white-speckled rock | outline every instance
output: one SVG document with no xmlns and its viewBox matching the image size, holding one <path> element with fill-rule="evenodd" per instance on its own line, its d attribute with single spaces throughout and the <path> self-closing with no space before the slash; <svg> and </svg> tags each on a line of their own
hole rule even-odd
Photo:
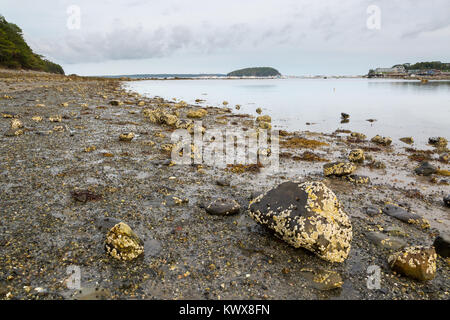
<svg viewBox="0 0 450 320">
<path fill-rule="evenodd" d="M 388 262 L 393 270 L 407 276 L 421 281 L 430 280 L 435 277 L 436 269 L 436 263 L 437 255 L 434 248 L 426 248 L 418 246 L 416 247 L 408 247 L 401 251 L 395 253 L 388 258 Z"/>
<path fill-rule="evenodd" d="M 352 237 L 352 225 L 347 215 L 343 210 L 335 194 L 321 182 L 307 182 L 303 183 L 291 182 L 285 182 L 273 189 L 251 201 L 249 207 L 249 213 L 252 218 L 271 229 L 285 241 L 296 248 L 303 247 L 315 253 L 320 257 L 330 262 L 343 262 L 349 254 Z"/>
<path fill-rule="evenodd" d="M 105 246 L 107 253 L 116 259 L 121 260 L 127 261 L 132 260 L 136 258 L 141 255 L 144 251 L 143 243 L 127 224 L 120 222 L 110 229 L 106 237 Z"/>
</svg>

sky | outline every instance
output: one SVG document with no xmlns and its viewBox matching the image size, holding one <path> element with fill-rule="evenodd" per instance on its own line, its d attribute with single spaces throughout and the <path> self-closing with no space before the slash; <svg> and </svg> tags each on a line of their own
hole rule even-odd
<svg viewBox="0 0 450 320">
<path fill-rule="evenodd" d="M 389 67 L 399 63 L 439 60 L 450 63 L 450 0 L 444 0 L 262 0 L 94 0 L 1 0 L 0 14 L 23 29 L 25 39 L 34 51 L 63 66 L 66 74 L 93 75 L 108 75 L 166 73 L 226 73 L 245 67 L 268 66 L 276 68 L 284 75 L 352 75 L 366 74 L 370 68 Z"/>
</svg>

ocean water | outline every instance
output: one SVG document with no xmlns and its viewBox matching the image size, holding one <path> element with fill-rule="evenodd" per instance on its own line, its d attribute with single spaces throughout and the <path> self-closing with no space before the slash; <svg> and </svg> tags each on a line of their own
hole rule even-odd
<svg viewBox="0 0 450 320">
<path fill-rule="evenodd" d="M 221 106 L 223 101 L 227 101 L 234 112 L 256 115 L 255 109 L 259 107 L 263 109 L 263 114 L 271 115 L 274 128 L 292 131 L 301 130 L 330 133 L 338 129 L 346 129 L 363 133 L 370 138 L 376 134 L 393 137 L 395 144 L 403 145 L 397 138 L 413 136 L 416 146 L 425 147 L 429 137 L 440 136 L 450 139 L 450 81 L 432 81 L 425 83 L 414 81 L 383 79 L 296 79 L 252 79 L 230 80 L 226 79 L 196 80 L 148 80 L 124 83 L 125 88 L 150 97 L 157 96 L 170 100 L 174 98 L 194 104 L 196 99 L 206 100 L 200 105 Z M 341 123 L 341 111 L 350 114 L 350 122 Z M 239 111 L 234 109 L 235 104 L 242 105 Z M 369 123 L 368 119 L 376 119 Z"/>
</svg>

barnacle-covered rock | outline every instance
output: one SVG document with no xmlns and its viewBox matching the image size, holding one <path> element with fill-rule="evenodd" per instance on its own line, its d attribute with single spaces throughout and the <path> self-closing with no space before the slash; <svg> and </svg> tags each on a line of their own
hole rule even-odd
<svg viewBox="0 0 450 320">
<path fill-rule="evenodd" d="M 436 261 L 437 255 L 434 248 L 426 248 L 419 246 L 415 247 L 409 247 L 404 249 L 389 256 L 388 261 L 392 269 L 404 275 L 421 281 L 430 280 L 435 277 L 436 269 Z"/>
<path fill-rule="evenodd" d="M 161 124 L 165 124 L 173 127 L 177 127 L 177 123 L 179 122 L 179 119 L 177 115 L 168 113 L 164 111 L 164 110 L 160 108 L 152 109 L 147 108 L 142 111 L 143 115 L 149 119 L 152 123 Z"/>
<path fill-rule="evenodd" d="M 313 252 L 323 259 L 333 262 L 343 262 L 349 254 L 352 237 L 352 226 L 347 214 L 343 211 L 335 194 L 321 182 L 307 182 L 303 183 L 291 182 L 285 182 L 264 194 L 259 195 L 256 199 L 252 200 L 249 206 L 249 213 L 251 217 L 261 224 L 275 231 L 278 236 L 291 245 L 297 248 L 302 247 Z"/>
<path fill-rule="evenodd" d="M 240 207 L 239 203 L 232 199 L 222 198 L 218 198 L 211 203 L 205 208 L 206 212 L 212 215 L 232 215 L 238 213 L 240 209 Z"/>
<path fill-rule="evenodd" d="M 106 252 L 114 258 L 120 260 L 129 261 L 134 259 L 141 255 L 144 251 L 143 241 L 137 236 L 127 224 L 120 222 L 110 229 L 108 233 L 106 238 L 105 245 Z"/>
<path fill-rule="evenodd" d="M 259 128 L 266 130 L 270 130 L 272 127 L 270 123 L 269 122 L 261 121 L 260 121 L 258 125 Z"/>
<path fill-rule="evenodd" d="M 387 146 L 391 145 L 392 141 L 392 139 L 388 137 L 382 137 L 378 135 L 377 135 L 371 139 L 372 142 L 377 144 Z"/>
<path fill-rule="evenodd" d="M 134 139 L 135 135 L 133 132 L 129 132 L 131 133 L 125 133 L 120 135 L 119 138 L 120 141 L 126 141 L 128 142 Z"/>
<path fill-rule="evenodd" d="M 361 149 L 353 149 L 355 150 L 351 150 L 348 157 L 349 161 L 354 162 L 360 163 L 364 162 L 365 158 L 364 151 Z"/>
<path fill-rule="evenodd" d="M 356 169 L 356 167 L 354 164 L 347 162 L 334 162 L 332 163 L 328 163 L 323 166 L 323 171 L 325 176 L 343 176 L 352 174 Z"/>
<path fill-rule="evenodd" d="M 351 137 L 361 140 L 365 140 L 366 139 L 366 135 L 365 135 L 361 133 L 355 132 L 353 132 L 349 135 L 351 135 Z"/>
<path fill-rule="evenodd" d="M 10 125 L 10 126 L 12 130 L 16 130 L 22 128 L 23 128 L 23 122 L 18 119 L 12 119 Z"/>
<path fill-rule="evenodd" d="M 207 114 L 207 110 L 205 109 L 192 109 L 187 112 L 187 117 L 190 118 L 202 118 L 206 116 Z"/>
</svg>

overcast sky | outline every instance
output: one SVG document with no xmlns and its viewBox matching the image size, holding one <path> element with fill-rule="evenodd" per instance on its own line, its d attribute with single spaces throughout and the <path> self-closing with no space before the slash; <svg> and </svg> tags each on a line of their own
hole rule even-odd
<svg viewBox="0 0 450 320">
<path fill-rule="evenodd" d="M 335 74 L 365 74 L 369 68 L 407 62 L 438 60 L 450 62 L 450 0 L 320 0 L 145 0 L 38 0 L 1 0 L 0 14 L 23 29 L 25 38 L 35 52 L 41 54 L 62 65 L 67 74 L 94 75 L 152 73 L 226 73 L 239 68 L 255 66 L 273 66 L 286 75 Z M 374 11 L 366 11 L 373 4 L 380 9 L 380 21 Z M 74 5 L 80 9 L 80 20 L 75 12 L 67 9 Z"/>
</svg>

